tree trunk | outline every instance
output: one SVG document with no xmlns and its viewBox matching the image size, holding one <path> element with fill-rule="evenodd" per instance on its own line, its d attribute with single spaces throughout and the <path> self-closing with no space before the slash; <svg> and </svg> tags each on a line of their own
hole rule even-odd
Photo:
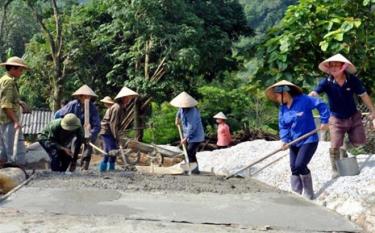
<svg viewBox="0 0 375 233">
<path fill-rule="evenodd" d="M 136 134 L 135 138 L 136 138 L 137 141 L 142 141 L 143 139 L 143 122 L 141 106 L 142 106 L 142 100 L 139 98 L 138 97 L 135 101 L 134 106 L 134 126 Z"/>
</svg>

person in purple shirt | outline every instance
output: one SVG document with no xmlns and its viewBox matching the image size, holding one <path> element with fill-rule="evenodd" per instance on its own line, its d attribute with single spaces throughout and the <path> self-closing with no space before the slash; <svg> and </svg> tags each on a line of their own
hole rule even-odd
<svg viewBox="0 0 375 233">
<path fill-rule="evenodd" d="M 349 140 L 353 146 L 357 146 L 366 143 L 366 137 L 362 121 L 361 113 L 357 109 L 354 95 L 358 95 L 370 111 L 370 118 L 373 119 L 374 128 L 375 126 L 375 109 L 373 104 L 362 83 L 354 74 L 356 70 L 355 66 L 341 54 L 337 54 L 320 63 L 319 69 L 328 74 L 328 77 L 321 80 L 316 88 L 308 95 L 317 96 L 321 93 L 327 93 L 329 104 L 332 115 L 329 121 L 331 147 L 330 150 L 330 157 L 332 172 L 332 178 L 339 177 L 336 162 L 341 156 L 346 157 L 346 152 L 344 148 L 340 149 L 343 145 L 345 134 L 347 133 L 349 137 Z"/>
<path fill-rule="evenodd" d="M 169 103 L 174 106 L 179 108 L 176 117 L 175 124 L 177 125 L 182 124 L 183 138 L 181 141 L 181 144 L 187 144 L 187 151 L 190 167 L 194 168 L 192 171 L 193 174 L 200 174 L 199 167 L 196 156 L 199 144 L 205 140 L 203 125 L 202 124 L 200 113 L 196 106 L 198 102 L 186 92 L 182 92 Z"/>
<path fill-rule="evenodd" d="M 86 85 L 84 85 L 71 95 L 78 99 L 73 100 L 68 103 L 58 111 L 58 117 L 63 118 L 66 114 L 71 113 L 75 114 L 80 120 L 82 125 L 84 125 L 84 103 L 85 99 L 90 99 L 89 112 L 90 110 L 90 117 L 89 121 L 91 130 L 90 131 L 90 137 L 85 137 L 84 151 L 81 160 L 81 168 L 84 170 L 88 170 L 91 158 L 92 148 L 89 144 L 89 142 L 95 143 L 97 137 L 100 130 L 100 119 L 99 114 L 97 108 L 93 102 L 92 99 L 98 96 L 93 92 L 91 88 Z M 71 165 L 73 168 L 70 169 L 74 171 L 75 169 L 77 158 L 73 158 L 73 161 Z"/>
<path fill-rule="evenodd" d="M 279 111 L 279 132 L 280 138 L 283 144 L 282 148 L 286 150 L 288 143 L 316 129 L 312 111 L 313 109 L 317 109 L 319 111 L 321 124 L 320 129 L 324 130 L 328 129 L 328 122 L 330 114 L 327 104 L 317 98 L 304 95 L 301 88 L 288 81 L 283 80 L 267 88 L 266 94 L 269 99 L 280 104 Z M 314 154 L 317 148 L 319 139 L 316 133 L 290 146 L 290 166 L 292 174 L 291 177 L 291 187 L 294 192 L 302 194 L 309 199 L 313 199 L 314 195 L 311 174 L 308 165 Z"/>
</svg>

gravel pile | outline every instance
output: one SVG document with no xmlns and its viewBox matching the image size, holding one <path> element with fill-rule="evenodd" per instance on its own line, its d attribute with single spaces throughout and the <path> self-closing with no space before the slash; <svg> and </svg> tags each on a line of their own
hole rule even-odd
<svg viewBox="0 0 375 233">
<path fill-rule="evenodd" d="M 317 150 L 309 166 L 312 172 L 314 189 L 316 194 L 315 202 L 336 211 L 341 214 L 347 216 L 353 221 L 362 226 L 369 232 L 375 232 L 375 157 L 371 154 L 357 156 L 358 161 L 361 172 L 358 176 L 339 177 L 339 178 L 331 181 L 331 171 L 329 159 L 329 142 L 320 142 Z M 281 144 L 277 141 L 254 140 L 256 141 L 245 142 L 230 148 L 208 152 L 201 152 L 197 154 L 200 170 L 214 172 L 221 175 L 230 174 L 258 159 L 279 148 Z M 289 181 L 290 173 L 288 152 L 284 151 L 277 154 L 254 166 L 248 171 L 242 173 L 242 175 L 250 175 L 255 179 L 282 190 L 290 191 L 290 185 Z"/>
</svg>

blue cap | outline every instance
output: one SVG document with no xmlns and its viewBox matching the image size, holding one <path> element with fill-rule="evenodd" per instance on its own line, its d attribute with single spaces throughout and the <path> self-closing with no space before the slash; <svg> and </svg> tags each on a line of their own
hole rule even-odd
<svg viewBox="0 0 375 233">
<path fill-rule="evenodd" d="M 274 87 L 273 92 L 276 93 L 280 93 L 287 92 L 291 90 L 289 86 L 285 85 L 281 85 L 283 86 L 278 86 Z"/>
</svg>

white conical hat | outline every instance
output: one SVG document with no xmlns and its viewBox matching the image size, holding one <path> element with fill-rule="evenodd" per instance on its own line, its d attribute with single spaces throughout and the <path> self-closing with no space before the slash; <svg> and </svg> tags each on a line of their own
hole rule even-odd
<svg viewBox="0 0 375 233">
<path fill-rule="evenodd" d="M 138 93 L 126 87 L 123 87 L 114 99 L 116 100 L 120 98 L 128 96 L 131 97 L 135 97 L 139 95 Z"/>
<path fill-rule="evenodd" d="M 265 92 L 267 97 L 271 100 L 275 102 L 277 101 L 276 96 L 276 95 L 273 90 L 274 87 L 281 86 L 289 86 L 290 88 L 294 88 L 297 92 L 302 94 L 303 92 L 301 88 L 294 84 L 290 82 L 285 80 L 282 80 L 274 84 L 267 88 Z"/>
<path fill-rule="evenodd" d="M 105 96 L 104 98 L 99 101 L 101 102 L 110 104 L 114 104 L 114 102 L 110 96 Z"/>
<path fill-rule="evenodd" d="M 27 69 L 29 69 L 29 68 L 24 61 L 24 60 L 18 57 L 15 56 L 13 57 L 8 58 L 6 62 L 5 63 L 1 63 L 0 66 L 4 66 L 8 65 L 13 66 L 18 66 L 23 67 Z"/>
<path fill-rule="evenodd" d="M 348 64 L 348 66 L 346 69 L 348 72 L 354 74 L 356 71 L 356 67 L 346 58 L 342 55 L 341 54 L 337 54 L 325 60 L 319 64 L 319 69 L 326 73 L 329 73 L 329 68 L 328 63 L 331 62 L 342 62 Z"/>
<path fill-rule="evenodd" d="M 187 93 L 186 92 L 182 92 L 171 101 L 170 102 L 171 105 L 175 107 L 184 108 L 188 108 L 196 106 L 198 103 L 194 98 Z"/>
<path fill-rule="evenodd" d="M 94 97 L 98 97 L 97 96 L 94 92 L 89 86 L 85 85 L 82 86 L 72 94 L 72 96 L 85 95 Z"/>
<path fill-rule="evenodd" d="M 227 119 L 227 118 L 224 114 L 223 112 L 220 112 L 216 114 L 213 118 L 218 119 Z"/>
</svg>

